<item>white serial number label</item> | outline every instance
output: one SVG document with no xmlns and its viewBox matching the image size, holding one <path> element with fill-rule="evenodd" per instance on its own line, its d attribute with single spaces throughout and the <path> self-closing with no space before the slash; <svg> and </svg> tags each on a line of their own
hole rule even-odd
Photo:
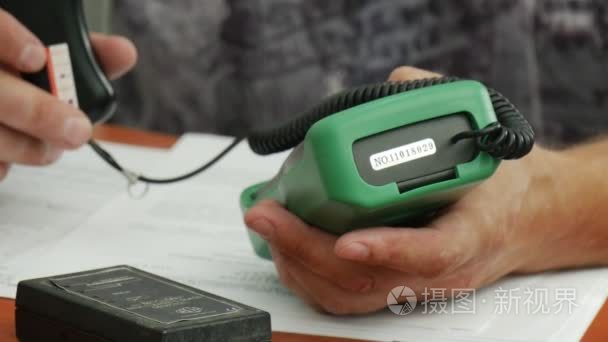
<svg viewBox="0 0 608 342">
<path fill-rule="evenodd" d="M 378 171 L 426 157 L 434 155 L 437 151 L 436 145 L 433 139 L 429 138 L 415 142 L 375 154 L 370 157 L 370 162 L 373 170 Z"/>
</svg>

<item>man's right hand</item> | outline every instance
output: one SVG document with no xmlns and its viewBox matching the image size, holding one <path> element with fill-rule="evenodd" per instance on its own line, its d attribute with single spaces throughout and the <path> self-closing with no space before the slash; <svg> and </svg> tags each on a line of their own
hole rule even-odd
<svg viewBox="0 0 608 342">
<path fill-rule="evenodd" d="M 47 165 L 57 160 L 64 151 L 78 148 L 88 141 L 92 134 L 92 125 L 86 115 L 79 110 L 58 100 L 50 94 L 21 79 L 19 74 L 37 72 L 43 69 L 46 63 L 46 55 L 45 48 L 39 39 L 7 12 L 0 8 L 0 181 L 6 177 L 11 164 L 38 165 Z M 93 34 L 91 38 L 93 46 L 109 78 L 118 78 L 131 69 L 136 64 L 137 54 L 134 45 L 125 38 Z"/>
</svg>

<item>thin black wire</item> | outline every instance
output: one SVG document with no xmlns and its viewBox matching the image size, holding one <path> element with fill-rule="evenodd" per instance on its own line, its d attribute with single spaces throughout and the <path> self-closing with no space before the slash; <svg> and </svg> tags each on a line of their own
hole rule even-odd
<svg viewBox="0 0 608 342">
<path fill-rule="evenodd" d="M 205 171 L 217 163 L 244 140 L 244 138 L 236 137 L 230 145 L 208 162 L 202 166 L 192 171 L 177 177 L 161 179 L 162 178 L 152 178 L 141 175 L 136 175 L 136 181 L 138 181 L 150 184 L 169 184 L 183 181 L 191 178 Z M 109 152 L 102 147 L 94 140 L 90 140 L 88 144 L 96 153 L 112 167 L 119 172 L 126 174 L 133 174 L 131 170 L 126 169 L 119 163 L 116 160 Z"/>
<path fill-rule="evenodd" d="M 464 132 L 458 134 L 452 138 L 452 143 L 456 143 L 462 140 L 467 139 L 478 138 L 483 137 L 501 130 L 501 125 L 499 122 L 495 122 L 482 129 Z"/>
</svg>

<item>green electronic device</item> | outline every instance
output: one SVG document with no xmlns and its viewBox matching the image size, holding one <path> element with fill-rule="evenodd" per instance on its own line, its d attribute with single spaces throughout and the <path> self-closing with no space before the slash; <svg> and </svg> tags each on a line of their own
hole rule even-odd
<svg viewBox="0 0 608 342">
<path fill-rule="evenodd" d="M 244 212 L 263 199 L 275 199 L 305 221 L 333 234 L 343 234 L 354 229 L 373 226 L 406 224 L 429 214 L 459 198 L 464 192 L 493 174 L 502 159 L 522 158 L 531 150 L 534 143 L 534 134 L 528 122 L 505 97 L 477 82 L 443 77 L 405 82 L 390 82 L 359 87 L 336 94 L 290 122 L 270 130 L 258 131 L 239 137 L 215 158 L 198 169 L 178 177 L 163 179 L 147 177 L 126 169 L 98 144 L 92 140 L 89 144 L 107 163 L 125 176 L 131 186 L 137 183 L 166 184 L 182 181 L 207 170 L 246 138 L 253 151 L 263 155 L 295 148 L 273 180 L 247 188 L 241 195 L 241 206 Z M 0 8 L 7 10 L 35 33 L 49 48 L 49 63 L 44 71 L 24 76 L 39 87 L 51 91 L 61 99 L 80 107 L 96 123 L 111 115 L 115 106 L 114 93 L 92 51 L 80 0 L 45 1 L 21 0 L 0 0 Z M 250 233 L 254 248 L 261 257 L 270 258 L 267 246 L 259 236 Z M 63 62 L 68 54 L 74 65 Z M 74 75 L 73 82 L 65 76 Z"/>
<path fill-rule="evenodd" d="M 460 198 L 465 192 L 492 175 L 502 159 L 522 158 L 533 146 L 534 134 L 529 124 L 511 103 L 498 93 L 475 81 L 462 81 L 452 78 L 439 78 L 405 83 L 389 83 L 359 88 L 334 96 L 300 119 L 300 124 L 293 122 L 271 133 L 282 148 L 267 148 L 268 141 L 274 139 L 267 133 L 250 137 L 250 145 L 257 153 L 274 152 L 299 142 L 276 176 L 269 181 L 249 187 L 241 194 L 240 203 L 243 211 L 247 211 L 260 201 L 270 199 L 280 202 L 290 211 L 308 223 L 333 234 L 340 235 L 356 229 L 377 226 L 397 226 L 428 215 Z M 254 232 L 250 231 L 250 237 L 256 253 L 263 258 L 271 259 L 267 243 Z"/>
<path fill-rule="evenodd" d="M 254 152 L 262 155 L 295 148 L 273 180 L 247 188 L 241 195 L 241 208 L 246 211 L 263 199 L 274 199 L 308 223 L 336 235 L 366 227 L 407 224 L 425 217 L 462 196 L 470 188 L 492 175 L 502 159 L 520 158 L 530 152 L 534 143 L 534 134 L 528 122 L 506 98 L 478 82 L 443 77 L 408 82 L 384 83 L 359 87 L 334 95 L 290 122 L 270 130 L 255 132 L 237 138 L 229 147 L 207 164 L 182 176 L 166 179 L 145 177 L 122 167 L 112 156 L 94 141 L 89 144 L 109 165 L 124 174 L 131 186 L 138 182 L 165 184 L 182 181 L 205 171 L 246 138 Z M 66 102 L 79 105 L 94 121 L 104 120 L 112 113 L 115 105 L 113 92 L 91 50 L 80 0 L 47 1 L 43 11 L 32 11 L 33 1 L 0 0 L 0 7 L 9 11 L 35 33 L 49 48 L 49 64 L 45 70 L 25 77 L 35 84 L 52 92 Z M 250 232 L 255 252 L 266 259 L 271 257 L 266 243 L 254 233 Z M 54 53 L 59 61 L 61 56 L 69 55 L 74 65 L 59 69 Z M 64 75 L 74 75 L 74 81 L 66 81 L 72 90 L 62 94 Z M 52 13 L 47 18 L 39 13 Z"/>
</svg>

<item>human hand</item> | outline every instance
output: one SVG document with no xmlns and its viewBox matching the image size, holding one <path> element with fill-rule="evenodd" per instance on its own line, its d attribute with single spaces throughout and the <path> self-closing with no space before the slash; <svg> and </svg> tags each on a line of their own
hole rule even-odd
<svg viewBox="0 0 608 342">
<path fill-rule="evenodd" d="M 64 150 L 78 148 L 89 140 L 92 134 L 92 126 L 86 115 L 76 108 L 60 101 L 48 93 L 19 78 L 19 73 L 33 73 L 41 70 L 46 65 L 46 54 L 43 44 L 26 28 L 7 12 L 0 8 L 0 84 L 0 180 L 4 179 L 13 163 L 29 165 L 47 165 L 57 160 Z M 94 49 L 99 57 L 105 71 L 111 78 L 118 78 L 134 66 L 137 58 L 133 44 L 126 39 L 98 34 L 93 34 L 91 38 Z"/>
<path fill-rule="evenodd" d="M 386 307 L 386 298 L 391 289 L 404 285 L 413 289 L 419 297 L 427 288 L 445 289 L 449 296 L 451 289 L 475 289 L 487 285 L 512 272 L 527 272 L 569 266 L 567 259 L 557 257 L 567 241 L 566 234 L 555 234 L 549 219 L 551 210 L 561 209 L 549 205 L 548 195 L 557 200 L 563 196 L 558 190 L 554 171 L 562 168 L 563 159 L 556 153 L 537 148 L 523 160 L 504 162 L 493 177 L 474 189 L 440 215 L 425 228 L 400 228 L 378 227 L 354 231 L 339 237 L 324 232 L 303 222 L 275 202 L 262 202 L 246 214 L 245 221 L 248 226 L 268 241 L 281 281 L 301 298 L 320 310 L 334 314 L 358 314 L 372 312 Z M 391 75 L 391 80 L 406 80 L 438 76 L 418 69 L 400 68 Z"/>
</svg>

